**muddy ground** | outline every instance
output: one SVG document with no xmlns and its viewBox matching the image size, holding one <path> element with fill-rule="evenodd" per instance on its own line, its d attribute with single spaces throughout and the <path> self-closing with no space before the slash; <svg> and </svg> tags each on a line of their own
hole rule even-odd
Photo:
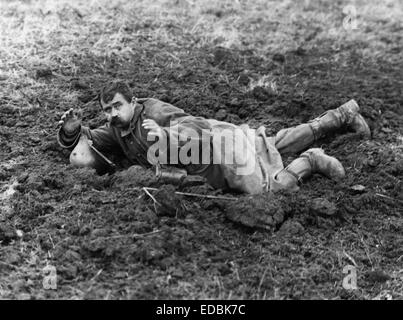
<svg viewBox="0 0 403 320">
<path fill-rule="evenodd" d="M 357 29 L 343 28 L 348 1 L 256 1 L 247 2 L 169 1 L 146 2 L 14 1 L 1 2 L 0 151 L 0 297 L 7 299 L 42 299 L 46 298 L 79 299 L 200 299 L 403 299 L 403 136 L 402 3 L 398 1 L 357 1 Z M 68 163 L 68 152 L 58 146 L 55 136 L 57 122 L 64 111 L 71 107 L 82 110 L 84 122 L 94 128 L 104 122 L 96 101 L 97 93 L 104 83 L 113 79 L 126 79 L 138 97 L 155 97 L 180 107 L 193 114 L 238 123 L 249 123 L 253 128 L 264 123 L 274 135 L 279 129 L 304 122 L 353 98 L 359 103 L 372 131 L 372 139 L 367 141 L 352 133 L 345 132 L 316 143 L 343 163 L 348 174 L 343 181 L 335 182 L 316 175 L 304 183 L 299 193 L 251 196 L 221 193 L 206 186 L 187 187 L 177 191 L 233 197 L 235 201 L 195 198 L 174 194 L 175 186 L 165 185 L 152 193 L 162 206 L 158 205 L 140 188 L 153 185 L 152 172 L 136 167 L 111 175 L 99 176 L 93 171 L 72 168 Z M 356 266 L 358 289 L 343 289 L 343 268 L 348 265 Z M 44 289 L 44 268 L 49 265 L 57 269 L 57 289 Z M 269 221 L 271 228 L 259 229 L 260 221 Z M 289 164 L 295 154 L 283 160 Z"/>
</svg>

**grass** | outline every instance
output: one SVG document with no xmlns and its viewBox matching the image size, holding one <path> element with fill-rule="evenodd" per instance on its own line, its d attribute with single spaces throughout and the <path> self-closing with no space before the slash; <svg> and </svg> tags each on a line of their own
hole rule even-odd
<svg viewBox="0 0 403 320">
<path fill-rule="evenodd" d="M 219 47 L 235 51 L 249 52 L 263 66 L 273 63 L 273 56 L 303 50 L 314 57 L 306 57 L 306 69 L 312 69 L 312 80 L 321 66 L 336 66 L 338 72 L 342 70 L 343 78 L 331 67 L 323 79 L 323 88 L 313 87 L 309 77 L 287 73 L 288 59 L 276 69 L 243 70 L 252 78 L 250 84 L 241 90 L 252 91 L 257 86 L 269 88 L 277 96 L 291 88 L 300 100 L 315 91 L 325 95 L 340 81 L 349 81 L 357 75 L 368 87 L 353 86 L 351 95 L 370 96 L 373 74 L 382 78 L 396 96 L 390 97 L 390 104 L 399 103 L 395 88 L 403 81 L 388 70 L 398 73 L 403 59 L 401 54 L 403 39 L 403 4 L 400 0 L 378 1 L 373 0 L 341 1 L 310 0 L 300 1 L 261 0 L 209 1 L 183 0 L 129 1 L 107 0 L 91 1 L 28 1 L 0 1 L 0 107 L 3 117 L 15 117 L 16 123 L 7 130 L 1 125 L 0 147 L 8 145 L 4 137 L 14 140 L 10 152 L 0 151 L 1 170 L 19 173 L 39 168 L 44 175 L 65 164 L 67 157 L 46 151 L 54 147 L 56 123 L 63 112 L 71 107 L 84 109 L 84 120 L 95 126 L 102 121 L 95 98 L 100 85 L 114 78 L 128 79 L 138 96 L 171 94 L 183 97 L 185 106 L 195 87 L 200 93 L 195 98 L 198 106 L 206 95 L 216 95 L 209 85 L 214 81 L 235 87 L 238 75 L 213 66 L 207 75 L 200 71 L 208 59 L 214 59 L 214 50 Z M 383 243 L 364 231 L 359 238 L 348 226 L 331 234 L 331 240 L 325 234 L 307 236 L 302 244 L 290 241 L 282 244 L 278 252 L 266 244 L 273 240 L 270 235 L 248 235 L 221 225 L 212 227 L 215 236 L 239 250 L 231 267 L 237 282 L 200 268 L 196 262 L 187 262 L 186 269 L 201 277 L 172 279 L 162 270 L 127 269 L 129 286 L 120 285 L 117 290 L 110 281 L 116 277 L 112 270 L 105 270 L 94 262 L 86 266 L 76 280 L 64 283 L 65 290 L 56 297 L 69 298 L 124 298 L 137 297 L 139 288 L 152 293 L 155 287 L 172 285 L 163 297 L 270 299 L 296 297 L 329 299 L 339 297 L 337 272 L 352 259 L 360 265 L 361 271 L 381 266 L 383 262 L 376 246 Z M 42 226 L 23 226 L 31 229 L 31 241 L 13 244 L 24 253 L 24 260 L 13 264 L 13 271 L 0 281 L 0 295 L 11 296 L 20 290 L 22 275 L 38 272 L 35 260 L 45 261 L 49 253 L 40 248 L 44 242 L 51 242 L 54 228 L 44 235 Z M 390 267 L 388 271 L 391 279 L 387 285 L 362 288 L 346 298 L 378 299 L 390 296 L 402 298 L 402 270 Z M 67 224 L 85 221 L 85 213 L 69 212 L 69 204 L 74 210 L 85 209 L 80 192 L 74 189 L 78 196 L 60 203 L 50 203 L 59 209 L 56 218 Z M 357 11 L 357 29 L 343 28 L 347 10 L 352 3 Z M 402 155 L 402 129 L 395 125 L 393 135 L 395 139 L 390 145 L 397 157 Z M 392 216 L 380 228 L 388 229 L 401 224 L 401 217 Z M 216 97 L 211 114 L 233 97 Z M 27 145 L 32 137 L 39 139 L 45 150 Z M 34 192 L 27 201 L 36 205 L 35 210 L 46 210 L 36 200 Z M 299 256 L 301 250 L 312 251 L 312 258 L 307 262 Z M 304 284 L 317 283 L 317 289 L 304 294 Z M 256 265 L 242 265 L 244 255 L 256 260 Z M 0 255 L 7 258 L 13 250 L 1 246 Z M 373 70 L 356 72 L 355 68 L 372 65 Z M 110 220 L 94 220 L 89 223 L 98 226 Z M 146 284 L 141 280 L 151 273 L 153 280 Z M 334 92 L 339 100 L 345 99 L 345 93 Z M 388 92 L 386 88 L 382 102 L 388 102 Z M 282 118 L 280 125 L 296 120 Z M 193 73 L 201 79 L 187 80 Z M 41 292 L 35 297 L 44 298 L 48 293 Z M 17 136 L 7 135 L 8 130 L 17 132 Z M 366 152 L 367 145 L 361 145 L 359 150 Z M 13 223 L 18 226 L 21 222 L 18 217 Z M 196 237 L 205 251 L 203 240 Z M 175 81 L 166 81 L 170 77 L 177 77 Z M 33 112 L 35 119 L 28 118 Z M 90 195 L 96 191 L 86 190 Z M 247 118 L 253 124 L 255 119 Z"/>
<path fill-rule="evenodd" d="M 273 54 L 289 52 L 303 46 L 305 50 L 316 49 L 329 45 L 336 47 L 350 46 L 365 59 L 377 61 L 379 58 L 390 61 L 402 58 L 398 55 L 388 53 L 398 49 L 401 42 L 401 24 L 402 4 L 398 1 L 354 1 L 358 13 L 356 30 L 343 29 L 343 21 L 346 17 L 342 9 L 351 3 L 347 1 L 218 1 L 193 1 L 189 0 L 153 1 L 62 1 L 1 1 L 0 42 L 0 100 L 2 105 L 24 108 L 30 105 L 38 105 L 37 96 L 54 102 L 44 106 L 54 115 L 70 106 L 81 106 L 77 91 L 72 88 L 71 79 L 81 76 L 97 89 L 97 83 L 105 81 L 106 61 L 112 57 L 121 68 L 128 64 L 142 66 L 139 72 L 155 74 L 158 67 L 160 73 L 177 68 L 187 59 L 189 50 L 219 46 L 242 50 L 252 50 L 265 61 L 269 61 Z M 54 75 L 51 85 L 36 76 L 38 68 L 50 68 Z M 325 58 L 343 63 L 345 52 L 341 52 Z M 269 73 L 259 77 L 272 77 Z"/>
</svg>

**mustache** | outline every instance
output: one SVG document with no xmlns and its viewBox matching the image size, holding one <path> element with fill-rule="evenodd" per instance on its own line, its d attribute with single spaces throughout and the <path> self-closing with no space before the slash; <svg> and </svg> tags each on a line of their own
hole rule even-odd
<svg viewBox="0 0 403 320">
<path fill-rule="evenodd" d="M 117 124 L 121 122 L 119 118 L 117 117 L 115 117 L 111 119 L 110 124 L 113 125 Z"/>
</svg>

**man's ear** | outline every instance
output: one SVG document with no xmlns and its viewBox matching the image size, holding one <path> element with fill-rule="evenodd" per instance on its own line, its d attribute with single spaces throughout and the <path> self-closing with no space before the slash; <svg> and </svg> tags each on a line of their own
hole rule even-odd
<svg viewBox="0 0 403 320">
<path fill-rule="evenodd" d="M 131 104 L 136 105 L 137 101 L 137 97 L 133 96 L 131 100 Z"/>
</svg>

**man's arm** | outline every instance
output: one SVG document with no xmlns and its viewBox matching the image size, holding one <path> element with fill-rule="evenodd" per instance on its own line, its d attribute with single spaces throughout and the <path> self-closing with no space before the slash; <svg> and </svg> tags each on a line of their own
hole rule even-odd
<svg viewBox="0 0 403 320">
<path fill-rule="evenodd" d="M 85 134 L 92 142 L 94 147 L 98 150 L 102 152 L 111 152 L 119 148 L 119 144 L 115 137 L 112 129 L 109 125 L 105 125 L 93 130 L 91 130 L 87 127 L 81 125 L 81 120 L 74 115 L 73 108 L 64 113 L 59 122 L 61 126 L 58 131 L 57 135 L 57 139 L 60 146 L 69 150 L 73 150 L 77 144 L 80 138 L 81 134 Z"/>
<path fill-rule="evenodd" d="M 67 149 L 73 150 L 77 144 L 80 138 L 81 134 L 85 134 L 93 143 L 94 147 L 101 152 L 109 153 L 119 148 L 119 144 L 115 138 L 112 128 L 107 125 L 92 130 L 85 126 L 81 126 L 77 132 L 73 134 L 67 134 L 61 127 L 59 130 L 57 136 L 58 141 L 60 146 Z"/>
<path fill-rule="evenodd" d="M 179 157 L 181 148 L 185 146 L 189 147 L 188 140 L 191 139 L 193 148 L 192 153 L 197 152 L 197 154 L 192 154 L 192 164 L 188 169 L 195 171 L 204 170 L 209 159 L 202 161 L 203 153 L 203 147 L 211 143 L 211 127 L 209 122 L 205 119 L 201 117 L 195 117 L 186 113 L 181 109 L 167 103 L 154 99 L 148 99 L 144 104 L 145 108 L 144 115 L 147 119 L 143 123 L 143 127 L 149 131 L 148 136 L 157 136 L 161 139 L 166 139 L 168 150 L 158 150 L 167 154 L 167 159 L 172 159 L 171 154 L 176 154 L 174 158 L 179 160 L 179 164 L 189 165 L 189 157 L 183 156 L 187 159 L 178 159 L 177 154 Z M 149 141 L 153 141 L 149 137 Z M 170 141 L 175 142 L 170 144 Z M 183 163 L 183 160 L 188 163 Z M 173 146 L 175 149 L 171 150 Z"/>
<path fill-rule="evenodd" d="M 154 120 L 160 127 L 169 127 L 171 122 L 184 117 L 189 116 L 184 110 L 154 98 L 146 98 L 144 99 L 138 99 L 138 101 L 144 105 L 144 116 L 145 118 Z"/>
</svg>

